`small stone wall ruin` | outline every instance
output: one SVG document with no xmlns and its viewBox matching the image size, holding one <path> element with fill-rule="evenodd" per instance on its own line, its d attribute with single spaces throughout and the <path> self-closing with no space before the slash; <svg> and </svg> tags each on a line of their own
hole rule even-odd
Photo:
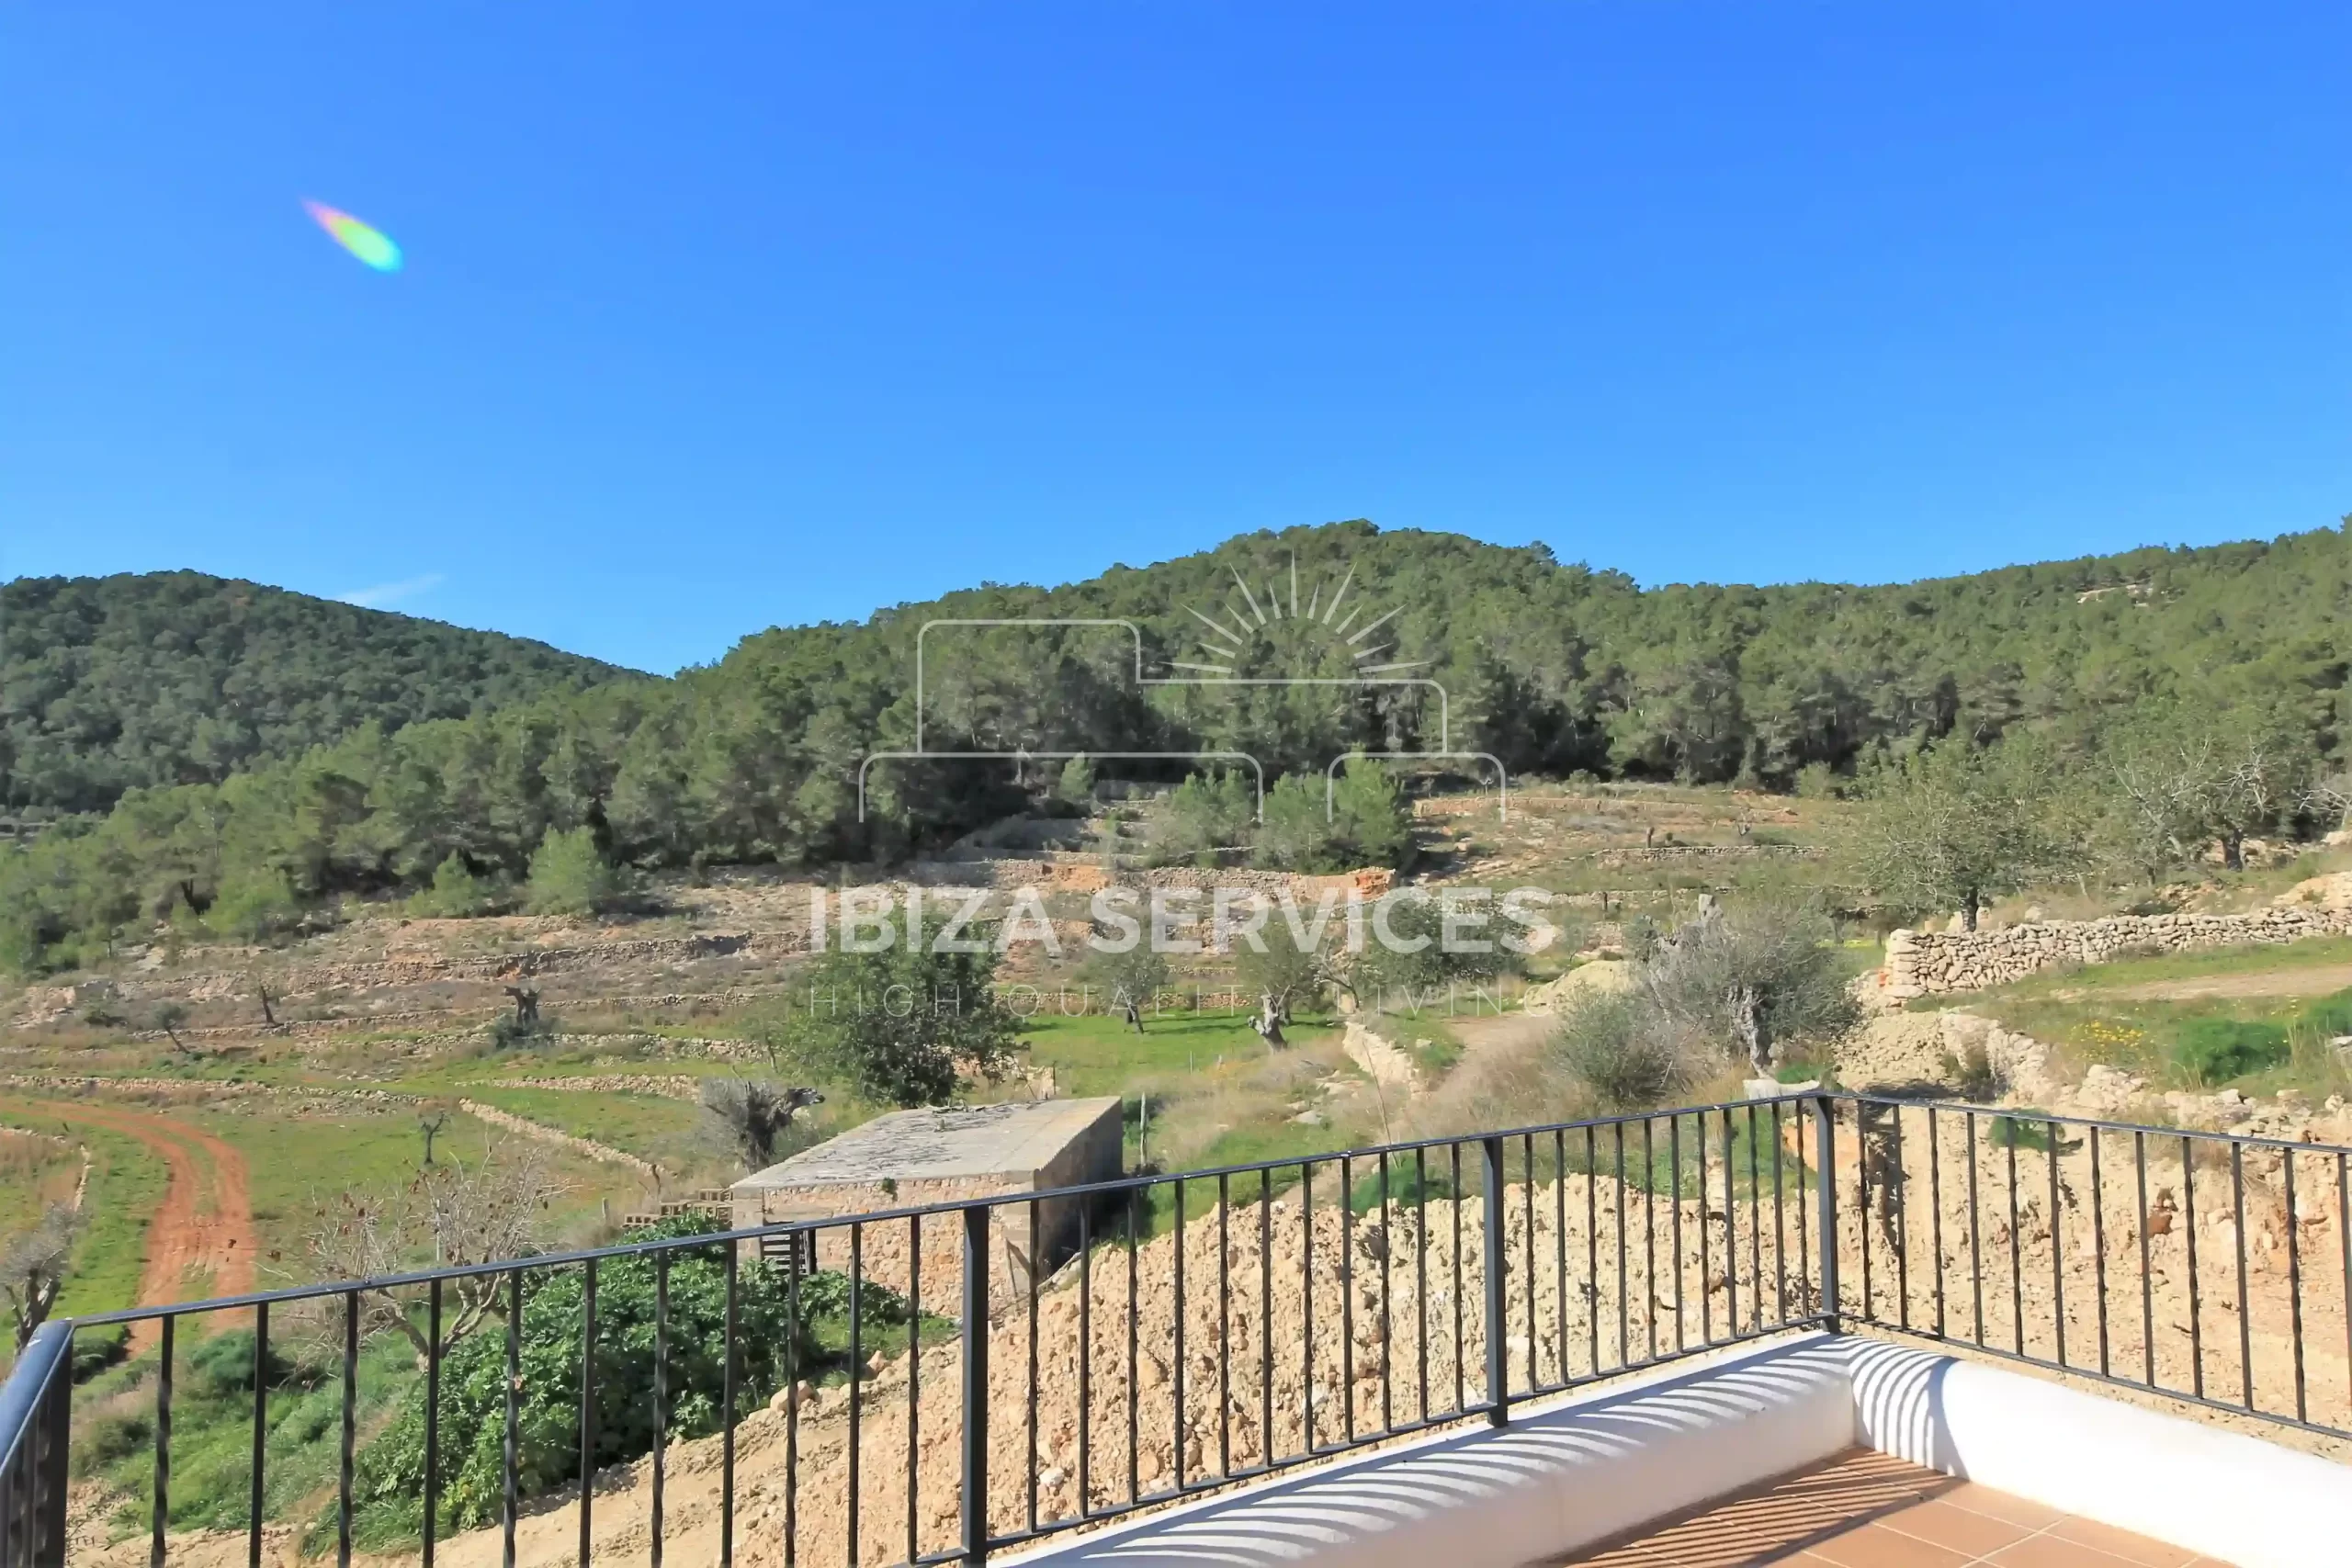
<svg viewBox="0 0 2352 1568">
<path fill-rule="evenodd" d="M 2039 971 L 2067 964 L 2094 964 L 2133 955 L 2243 945 L 2285 943 L 2312 937 L 2352 933 L 2352 908 L 2284 904 L 2241 914 L 2119 916 L 2086 921 L 2038 921 L 1976 932 L 1893 931 L 1886 940 L 1883 994 L 1894 998 L 1979 989 L 2009 983 Z"/>
</svg>

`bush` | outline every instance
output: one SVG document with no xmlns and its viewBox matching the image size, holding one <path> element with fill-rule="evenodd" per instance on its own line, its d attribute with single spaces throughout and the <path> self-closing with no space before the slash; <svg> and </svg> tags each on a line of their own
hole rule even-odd
<svg viewBox="0 0 2352 1568">
<path fill-rule="evenodd" d="M 2352 1034 L 2352 988 L 2316 1000 L 2301 1015 L 2298 1022 L 2324 1040 Z"/>
<path fill-rule="evenodd" d="M 1425 1160 L 1419 1169 L 1408 1156 L 1392 1161 L 1386 1179 L 1386 1199 L 1393 1208 L 1414 1208 L 1429 1202 L 1444 1202 L 1456 1197 L 1448 1171 Z M 1350 1210 L 1360 1214 L 1379 1209 L 1383 1191 L 1381 1178 L 1377 1172 L 1357 1176 L 1348 1199 Z M 1443 1151 L 1431 1151 L 1432 1157 Z"/>
<path fill-rule="evenodd" d="M 205 916 L 205 924 L 219 935 L 241 942 L 255 942 L 291 929 L 300 916 L 300 906 L 289 878 L 280 870 L 241 874 L 227 880 Z"/>
<path fill-rule="evenodd" d="M 187 1373 L 190 1388 L 200 1394 L 222 1395 L 251 1392 L 254 1382 L 254 1334 L 249 1329 L 231 1329 L 204 1340 L 187 1356 Z M 298 1366 L 272 1346 L 262 1371 L 267 1387 L 282 1387 L 297 1380 Z"/>
<path fill-rule="evenodd" d="M 627 897 L 627 881 L 598 848 L 593 831 L 585 827 L 566 831 L 549 829 L 530 859 L 526 902 L 531 913 L 581 915 L 605 912 L 619 906 Z"/>
<path fill-rule="evenodd" d="M 1256 807 L 1254 790 L 1250 783 L 1235 773 L 1222 773 L 1208 776 L 1190 775 L 1174 790 L 1154 823 L 1152 836 L 1155 856 L 1164 864 L 1199 859 L 1213 850 L 1241 844 L 1250 834 Z"/>
<path fill-rule="evenodd" d="M 462 856 L 453 852 L 439 864 L 429 887 L 408 899 L 412 913 L 429 918 L 466 919 L 485 912 L 493 901 L 491 884 L 470 873 Z"/>
<path fill-rule="evenodd" d="M 1961 1055 L 1946 1054 L 1943 1064 L 1947 1077 L 1962 1099 L 1978 1102 L 1991 1101 L 1998 1098 L 2001 1091 L 2000 1079 L 1984 1044 L 1981 1041 L 1969 1043 Z"/>
<path fill-rule="evenodd" d="M 1295 872 L 1321 873 L 1342 868 L 1344 859 L 1337 824 L 1328 818 L 1320 781 L 1311 782 L 1303 774 L 1291 774 L 1279 779 L 1269 792 L 1264 807 L 1264 818 L 1254 833 L 1254 861 L 1261 865 Z"/>
<path fill-rule="evenodd" d="M 2052 1147 L 2055 1123 L 2019 1116 L 2001 1115 L 1992 1118 L 1987 1124 L 1987 1137 L 1996 1146 L 2021 1148 L 2047 1152 Z"/>
<path fill-rule="evenodd" d="M 1673 1036 L 1668 1031 L 1648 1027 L 1634 997 L 1585 990 L 1576 993 L 1560 1016 L 1553 1047 L 1562 1070 L 1589 1092 L 1604 1110 L 1614 1111 L 1645 1109 L 1661 1103 L 1686 1085 L 1691 1076 Z"/>
<path fill-rule="evenodd" d="M 517 1472 L 526 1497 L 554 1490 L 577 1476 L 582 1301 L 582 1275 L 567 1269 L 527 1276 L 521 1326 L 522 1384 Z M 597 1466 L 623 1462 L 649 1452 L 656 1437 L 651 1388 L 656 1264 L 650 1255 L 605 1259 L 599 1266 L 595 1358 Z M 438 1437 L 442 1450 L 444 1533 L 494 1521 L 502 1506 L 505 1335 L 485 1331 L 460 1341 L 444 1358 Z M 670 1437 L 705 1436 L 718 1429 L 726 1343 L 723 1249 L 673 1251 L 668 1265 Z M 811 1345 L 791 1320 L 785 1270 L 750 1267 L 739 1274 L 738 1415 L 756 1410 L 785 1381 L 805 1370 Z M 377 1544 L 421 1534 L 424 1448 L 421 1382 L 390 1425 L 359 1455 L 358 1493 L 366 1538 Z M 704 1216 L 682 1216 L 630 1235 L 631 1241 L 709 1234 L 721 1227 Z"/>
<path fill-rule="evenodd" d="M 529 1022 L 524 1022 L 512 1012 L 504 1012 L 493 1019 L 489 1027 L 489 1037 L 494 1049 L 502 1051 L 532 1047 L 552 1038 L 557 1021 L 553 1015 L 540 1014 Z"/>
<path fill-rule="evenodd" d="M 1020 1021 L 996 992 L 993 932 L 973 927 L 965 937 L 980 953 L 934 953 L 929 927 L 914 932 L 911 947 L 896 940 L 882 953 L 828 952 L 800 976 L 781 1020 L 763 1030 L 763 1043 L 815 1082 L 850 1086 L 865 1099 L 904 1108 L 947 1102 L 965 1075 L 1000 1080 L 1013 1067 Z"/>
<path fill-rule="evenodd" d="M 2183 1024 L 2176 1040 L 2175 1059 L 2181 1068 L 2201 1084 L 2218 1084 L 2283 1063 L 2291 1052 L 2287 1027 L 2270 1022 L 2217 1018 L 2199 1018 Z"/>
<path fill-rule="evenodd" d="M 84 1383 L 128 1359 L 128 1330 L 122 1324 L 78 1330 L 74 1337 L 71 1378 L 75 1384 Z"/>
</svg>

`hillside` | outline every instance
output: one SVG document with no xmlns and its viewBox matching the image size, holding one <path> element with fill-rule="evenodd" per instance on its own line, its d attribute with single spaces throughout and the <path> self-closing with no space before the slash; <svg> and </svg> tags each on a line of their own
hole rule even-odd
<svg viewBox="0 0 2352 1568">
<path fill-rule="evenodd" d="M 1792 788 L 1950 735 L 1982 742 L 2026 729 L 2085 755 L 2119 722 L 2178 706 L 2197 716 L 2255 713 L 2314 759 L 2338 755 L 2352 647 L 2352 546 L 2338 529 L 2198 549 L 2157 549 L 1905 585 L 1639 588 L 1624 576 L 1557 562 L 1548 551 L 1351 523 L 1239 536 L 1212 551 L 1049 590 L 990 585 L 878 613 L 865 623 L 768 630 L 674 682 L 617 681 L 506 706 L 449 682 L 388 680 L 389 691 L 435 690 L 468 715 L 372 730 L 225 781 L 143 792 L 96 829 L 0 859 L 0 960 L 18 969 L 57 967 L 89 944 L 242 883 L 240 908 L 300 905 L 346 890 L 413 890 L 454 859 L 471 876 L 512 883 L 548 829 L 588 829 L 604 854 L 639 866 L 893 861 L 1007 813 L 1051 778 L 1004 761 L 887 761 L 867 772 L 868 810 L 859 812 L 860 761 L 917 743 L 916 654 L 926 624 L 942 619 L 1119 618 L 1136 627 L 936 626 L 928 634 L 921 736 L 928 751 L 1248 752 L 1275 774 L 1315 774 L 1350 750 L 1490 752 L 1518 775 L 1573 773 Z M 365 681 L 334 677 L 338 655 L 288 634 L 282 660 L 255 651 L 253 679 L 340 694 L 276 733 L 321 739 L 375 700 Z M 192 748 L 209 711 L 197 685 L 160 706 L 185 716 Z M 1179 776 L 1186 764 L 1105 761 L 1101 770 Z M 98 749 L 98 757 L 170 755 L 136 740 Z M 359 626 L 368 613 L 297 601 Z M 524 683 L 486 654 L 473 669 Z"/>
<path fill-rule="evenodd" d="M 390 730 L 421 719 L 453 717 L 612 680 L 628 672 L 535 642 L 330 601 L 254 583 L 183 571 L 92 578 L 17 579 L 0 586 L 0 812 L 45 815 L 108 809 L 129 787 L 215 782 L 257 761 L 291 757 L 372 721 Z"/>
</svg>

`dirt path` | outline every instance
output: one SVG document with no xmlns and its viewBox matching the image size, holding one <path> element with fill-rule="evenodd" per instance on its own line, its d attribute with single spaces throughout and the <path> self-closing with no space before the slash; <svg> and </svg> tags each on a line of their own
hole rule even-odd
<svg viewBox="0 0 2352 1568">
<path fill-rule="evenodd" d="M 166 1163 L 167 1183 L 164 1198 L 149 1223 L 137 1305 L 161 1305 L 202 1295 L 218 1296 L 244 1293 L 253 1288 L 256 1239 L 252 1218 L 248 1175 L 243 1155 L 218 1136 L 170 1117 L 85 1101 L 23 1101 L 62 1122 L 106 1129 L 135 1139 Z M 151 1343 L 160 1332 L 153 1321 L 135 1325 L 130 1341 L 134 1353 Z"/>
<path fill-rule="evenodd" d="M 2352 987 L 2352 964 L 2340 964 L 2242 974 L 2214 976 L 2154 982 L 2111 989 L 2058 993 L 2066 998 L 2098 996 L 2132 1000 L 2184 1000 L 2211 998 L 2297 998 L 2326 995 Z"/>
<path fill-rule="evenodd" d="M 1448 1020 L 1448 1029 L 1465 1050 L 1477 1051 L 1518 1047 L 1542 1043 L 1556 1026 L 1558 1021 L 1550 1014 L 1521 1011 Z"/>
</svg>

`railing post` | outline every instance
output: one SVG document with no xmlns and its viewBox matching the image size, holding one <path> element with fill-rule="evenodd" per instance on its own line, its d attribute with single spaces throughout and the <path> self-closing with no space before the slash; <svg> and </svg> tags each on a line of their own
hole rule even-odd
<svg viewBox="0 0 2352 1568">
<path fill-rule="evenodd" d="M 1836 1100 L 1826 1093 L 1815 1097 L 1814 1103 L 1816 1120 L 1815 1157 L 1818 1266 L 1825 1328 L 1831 1333 L 1842 1332 L 1838 1269 L 1838 1231 L 1836 1191 L 1835 1147 Z"/>
<path fill-rule="evenodd" d="M 62 1568 L 64 1562 L 73 1334 L 70 1319 L 47 1321 L 35 1330 L 0 1386 L 0 1562 L 11 1568 Z"/>
<path fill-rule="evenodd" d="M 64 1325 L 59 1369 L 50 1383 L 39 1420 L 40 1442 L 35 1461 L 36 1504 L 30 1568 L 64 1568 L 66 1553 L 74 1331 L 71 1322 Z"/>
<path fill-rule="evenodd" d="M 1497 1427 L 1507 1425 L 1509 1402 L 1506 1336 L 1506 1269 L 1504 1175 L 1504 1144 L 1499 1134 L 1484 1136 L 1484 1286 L 1486 1329 L 1486 1379 L 1488 1422 Z"/>
<path fill-rule="evenodd" d="M 989 1551 L 988 1465 L 989 1377 L 988 1373 L 989 1209 L 986 1203 L 974 1203 L 964 1210 L 962 1330 L 962 1440 L 961 1517 L 965 1568 L 984 1568 Z"/>
</svg>

